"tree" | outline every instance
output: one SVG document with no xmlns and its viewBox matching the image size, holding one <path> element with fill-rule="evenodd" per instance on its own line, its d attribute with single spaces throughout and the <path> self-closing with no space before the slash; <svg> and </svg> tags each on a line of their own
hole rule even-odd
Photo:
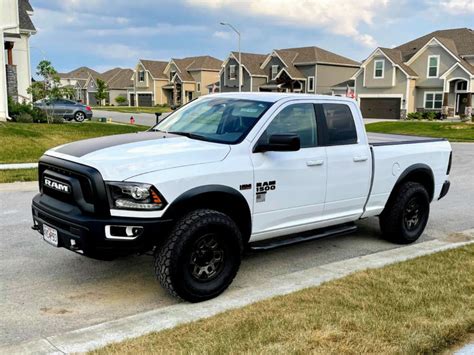
<svg viewBox="0 0 474 355">
<path fill-rule="evenodd" d="M 95 98 L 99 101 L 99 105 L 102 105 L 102 103 L 108 96 L 108 88 L 105 82 L 105 81 L 102 80 L 98 78 L 96 81 L 97 85 L 97 91 L 95 94 Z"/>
<path fill-rule="evenodd" d="M 127 100 L 125 96 L 120 95 L 115 98 L 116 103 L 120 106 L 121 105 L 122 105 L 127 102 Z"/>
<path fill-rule="evenodd" d="M 60 87 L 60 79 L 55 69 L 52 65 L 50 61 L 43 60 L 38 63 L 36 74 L 43 80 L 33 83 L 28 89 L 28 93 L 32 94 L 34 99 L 40 99 L 49 100 L 52 109 L 46 111 L 47 122 L 51 123 L 55 115 L 55 100 L 64 97 L 67 89 Z"/>
</svg>

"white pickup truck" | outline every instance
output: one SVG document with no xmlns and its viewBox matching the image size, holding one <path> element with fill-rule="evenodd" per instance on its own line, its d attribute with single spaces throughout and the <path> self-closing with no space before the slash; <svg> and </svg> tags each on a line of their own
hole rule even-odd
<svg viewBox="0 0 474 355">
<path fill-rule="evenodd" d="M 353 231 L 357 220 L 378 215 L 382 233 L 394 243 L 412 243 L 420 237 L 427 223 L 431 201 L 441 199 L 449 190 L 449 176 L 452 152 L 449 142 L 443 139 L 383 135 L 367 136 L 357 103 L 351 99 L 327 96 L 275 93 L 233 93 L 204 96 L 180 108 L 147 132 L 91 139 L 67 144 L 47 151 L 39 163 L 39 192 L 32 201 L 34 228 L 42 234 L 44 240 L 57 247 L 63 247 L 90 257 L 105 258 L 124 254 L 154 252 L 156 277 L 171 294 L 194 303 L 217 296 L 227 288 L 237 273 L 245 249 L 260 250 Z"/>
</svg>

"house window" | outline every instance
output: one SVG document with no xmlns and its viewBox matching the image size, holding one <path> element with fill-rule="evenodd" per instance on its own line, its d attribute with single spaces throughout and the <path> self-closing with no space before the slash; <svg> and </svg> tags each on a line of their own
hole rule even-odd
<svg viewBox="0 0 474 355">
<path fill-rule="evenodd" d="M 456 87 L 458 91 L 466 91 L 467 89 L 467 81 L 460 81 L 458 82 Z"/>
<path fill-rule="evenodd" d="M 171 82 L 176 73 L 176 71 L 172 70 L 174 71 L 170 71 L 170 77 L 169 79 Z"/>
<path fill-rule="evenodd" d="M 145 80 L 145 74 L 144 70 L 140 70 L 138 73 L 138 78 L 139 82 L 144 82 Z"/>
<path fill-rule="evenodd" d="M 441 92 L 425 92 L 424 108 L 427 109 L 440 109 L 442 108 L 443 98 L 443 93 Z"/>
<path fill-rule="evenodd" d="M 235 80 L 236 78 L 236 66 L 234 65 L 230 65 L 229 68 L 229 79 L 231 80 Z"/>
<path fill-rule="evenodd" d="M 428 70 L 427 77 L 430 78 L 436 78 L 438 77 L 439 69 L 439 56 L 437 55 L 433 56 L 428 56 Z"/>
<path fill-rule="evenodd" d="M 199 82 L 197 82 L 197 92 L 201 92 L 201 83 Z"/>
<path fill-rule="evenodd" d="M 384 68 L 385 60 L 381 59 L 383 60 L 375 60 L 374 63 L 374 78 L 384 78 Z"/>
<path fill-rule="evenodd" d="M 310 92 L 314 92 L 314 82 L 315 78 L 314 76 L 310 76 L 309 78 L 308 76 L 307 87 L 307 91 Z"/>
<path fill-rule="evenodd" d="M 271 76 L 272 80 L 275 80 L 278 73 L 279 66 L 277 65 L 272 65 L 271 68 Z"/>
</svg>

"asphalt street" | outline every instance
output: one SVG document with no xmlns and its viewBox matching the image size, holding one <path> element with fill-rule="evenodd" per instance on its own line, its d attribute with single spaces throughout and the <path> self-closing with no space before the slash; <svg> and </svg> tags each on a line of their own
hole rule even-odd
<svg viewBox="0 0 474 355">
<path fill-rule="evenodd" d="M 44 242 L 39 234 L 31 229 L 30 202 L 36 191 L 4 191 L 0 190 L 0 319 L 0 346 L 48 336 L 149 310 L 160 308 L 177 302 L 160 287 L 153 274 L 152 260 L 151 256 L 132 256 L 108 262 L 89 259 L 63 249 L 57 249 Z M 231 288 L 240 289 L 257 284 L 271 277 L 290 273 L 338 261 L 399 247 L 382 239 L 376 217 L 359 222 L 359 231 L 350 235 L 319 240 L 267 252 L 245 255 L 240 271 Z M 432 204 L 430 221 L 420 242 L 436 238 L 456 238 L 456 232 L 474 228 L 474 180 L 472 176 L 474 169 L 474 144 L 453 144 L 454 156 L 451 177 L 452 187 L 446 198 Z"/>
<path fill-rule="evenodd" d="M 94 117 L 100 117 L 111 118 L 113 122 L 124 123 L 130 123 L 130 118 L 133 116 L 136 124 L 147 126 L 154 126 L 156 123 L 156 117 L 154 114 L 144 113 L 126 113 L 110 111 L 100 110 L 93 110 Z M 162 118 L 166 117 L 167 113 L 166 113 L 161 116 Z"/>
</svg>

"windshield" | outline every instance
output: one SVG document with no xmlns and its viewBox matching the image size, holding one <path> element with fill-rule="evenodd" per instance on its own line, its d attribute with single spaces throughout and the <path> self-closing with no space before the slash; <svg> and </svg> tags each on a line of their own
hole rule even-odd
<svg viewBox="0 0 474 355">
<path fill-rule="evenodd" d="M 155 130 L 184 135 L 191 138 L 206 140 L 214 142 L 233 144 L 242 141 L 248 133 L 260 118 L 272 104 L 271 102 L 258 101 L 227 98 L 207 98 L 195 101 L 185 106 L 177 111 L 153 128 Z"/>
</svg>

